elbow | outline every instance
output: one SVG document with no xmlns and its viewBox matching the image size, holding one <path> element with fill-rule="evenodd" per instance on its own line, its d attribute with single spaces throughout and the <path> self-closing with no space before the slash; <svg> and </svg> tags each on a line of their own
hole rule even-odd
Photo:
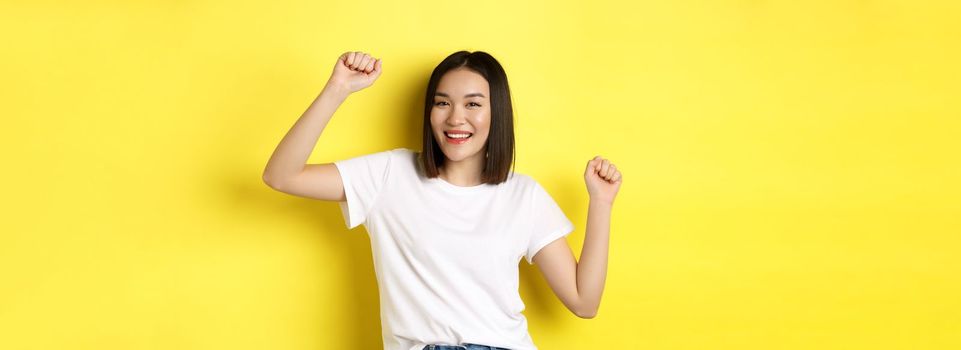
<svg viewBox="0 0 961 350">
<path fill-rule="evenodd" d="M 584 319 L 591 319 L 596 317 L 599 307 L 599 303 L 588 300 L 585 298 L 579 298 L 571 304 L 567 304 L 569 310 L 573 313 L 578 317 Z"/>
<path fill-rule="evenodd" d="M 580 318 L 585 319 L 592 319 L 596 317 L 597 313 L 597 308 L 593 308 L 591 309 L 583 310 L 579 310 L 574 313 Z"/>
<path fill-rule="evenodd" d="M 596 315 L 596 311 L 594 312 L 581 312 L 576 314 L 579 318 L 586 319 L 593 319 Z"/>
<path fill-rule="evenodd" d="M 276 180 L 271 177 L 265 172 L 262 176 L 262 181 L 269 187 L 273 189 L 278 189 L 279 186 Z"/>
</svg>

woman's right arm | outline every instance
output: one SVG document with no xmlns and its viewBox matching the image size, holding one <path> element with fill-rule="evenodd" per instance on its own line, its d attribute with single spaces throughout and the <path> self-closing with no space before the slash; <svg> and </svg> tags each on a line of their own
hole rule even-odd
<svg viewBox="0 0 961 350">
<path fill-rule="evenodd" d="M 346 52 L 339 57 L 329 80 L 320 93 L 284 137 L 274 151 L 265 168 L 262 180 L 270 187 L 278 191 L 304 197 L 333 201 L 344 201 L 345 197 L 342 180 L 338 171 L 333 163 L 315 164 L 305 164 L 322 132 L 337 109 L 351 93 L 358 91 L 371 85 L 381 74 L 381 60 L 362 52 Z"/>
</svg>

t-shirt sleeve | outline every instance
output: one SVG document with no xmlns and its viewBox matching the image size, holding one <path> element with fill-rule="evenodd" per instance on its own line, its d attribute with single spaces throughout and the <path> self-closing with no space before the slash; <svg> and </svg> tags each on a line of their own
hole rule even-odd
<svg viewBox="0 0 961 350">
<path fill-rule="evenodd" d="M 368 215 L 384 185 L 389 174 L 392 150 L 388 150 L 333 162 L 341 175 L 346 200 L 339 203 L 347 228 L 352 229 L 366 221 Z"/>
<path fill-rule="evenodd" d="M 573 231 L 574 227 L 572 223 L 566 216 L 562 210 L 545 189 L 535 182 L 533 192 L 531 215 L 533 223 L 532 230 L 525 257 L 528 263 L 532 265 L 533 263 L 532 259 L 540 249 L 552 242 L 568 235 Z"/>
</svg>

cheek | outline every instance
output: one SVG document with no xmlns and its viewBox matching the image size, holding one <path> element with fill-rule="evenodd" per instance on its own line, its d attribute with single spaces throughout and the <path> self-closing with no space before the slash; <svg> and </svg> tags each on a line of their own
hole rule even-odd
<svg viewBox="0 0 961 350">
<path fill-rule="evenodd" d="M 436 106 L 430 109 L 430 117 L 432 122 L 443 122 L 447 117 L 448 112 L 444 109 Z"/>
<path fill-rule="evenodd" d="M 471 115 L 470 118 L 471 123 L 478 129 L 488 129 L 490 124 L 491 118 L 489 112 L 485 111 Z"/>
<path fill-rule="evenodd" d="M 480 141 L 479 144 L 483 144 L 484 143 L 488 140 L 489 134 L 485 132 L 483 135 L 474 135 L 477 137 L 477 141 Z"/>
<path fill-rule="evenodd" d="M 484 141 L 489 137 L 489 132 L 490 134 L 489 127 L 485 126 L 482 130 L 478 128 L 478 132 L 474 135 L 478 139 Z"/>
<path fill-rule="evenodd" d="M 432 127 L 435 131 L 440 130 L 442 129 L 444 122 L 444 118 L 438 113 L 432 113 L 429 121 Z"/>
</svg>

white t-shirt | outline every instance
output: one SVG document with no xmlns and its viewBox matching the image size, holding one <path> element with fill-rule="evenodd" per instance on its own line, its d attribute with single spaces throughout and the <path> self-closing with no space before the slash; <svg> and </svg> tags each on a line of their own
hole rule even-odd
<svg viewBox="0 0 961 350">
<path fill-rule="evenodd" d="M 340 205 L 348 229 L 364 224 L 370 237 L 375 272 L 379 287 L 383 342 L 386 350 L 420 350 L 427 344 L 459 345 L 466 342 L 522 350 L 537 350 L 528 332 L 526 318 L 521 312 L 525 308 L 518 291 L 518 264 L 523 257 L 532 265 L 531 259 L 543 246 L 570 233 L 574 226 L 549 194 L 534 180 L 527 175 L 513 173 L 506 182 L 496 185 L 485 184 L 469 187 L 457 186 L 438 178 L 428 179 L 420 169 L 416 153 L 404 147 L 334 162 L 342 177 L 346 198 Z"/>
</svg>

